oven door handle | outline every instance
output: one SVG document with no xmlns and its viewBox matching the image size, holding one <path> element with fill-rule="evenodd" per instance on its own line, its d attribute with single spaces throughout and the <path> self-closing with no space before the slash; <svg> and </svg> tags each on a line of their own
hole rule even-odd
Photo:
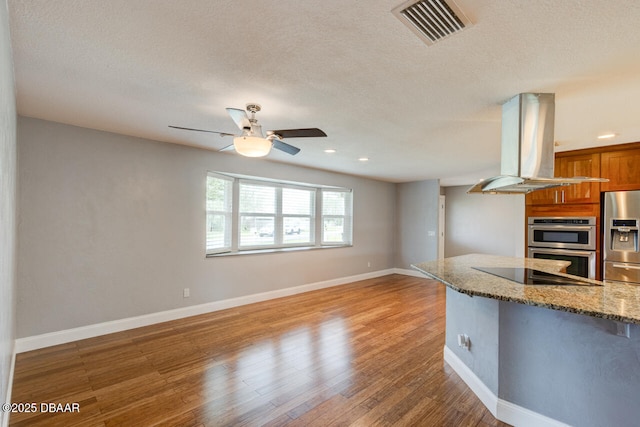
<svg viewBox="0 0 640 427">
<path fill-rule="evenodd" d="M 529 228 L 533 230 L 554 230 L 554 231 L 559 229 L 569 231 L 588 231 L 595 230 L 595 226 L 581 225 L 555 225 L 547 224 L 543 225 L 537 224 L 529 224 Z"/>
<path fill-rule="evenodd" d="M 595 251 L 586 251 L 570 249 L 558 249 L 548 248 L 532 247 L 528 248 L 534 252 L 552 253 L 551 254 L 565 255 L 588 256 L 595 255 Z"/>
<path fill-rule="evenodd" d="M 615 264 L 615 263 L 611 265 L 615 268 L 619 268 L 636 270 L 640 270 L 640 266 L 635 266 L 623 264 Z"/>
</svg>

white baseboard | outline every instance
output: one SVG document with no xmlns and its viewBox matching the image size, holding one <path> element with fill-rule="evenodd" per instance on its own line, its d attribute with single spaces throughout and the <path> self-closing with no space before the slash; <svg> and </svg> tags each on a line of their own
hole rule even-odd
<svg viewBox="0 0 640 427">
<path fill-rule="evenodd" d="M 571 427 L 566 424 L 530 410 L 499 398 L 489 389 L 458 356 L 445 345 L 444 350 L 444 359 L 451 367 L 471 389 L 496 419 L 511 425 L 518 427 Z"/>
<path fill-rule="evenodd" d="M 16 355 L 15 344 L 12 353 L 12 360 L 11 360 L 9 373 L 7 381 L 8 381 L 6 400 L 6 402 L 0 402 L 0 404 L 7 403 L 11 403 L 13 381 L 15 369 Z M 0 415 L 1 427 L 8 427 L 10 415 L 10 411 L 1 411 Z"/>
<path fill-rule="evenodd" d="M 444 359 L 469 387 L 491 413 L 495 417 L 497 418 L 498 410 L 498 398 L 475 374 L 456 354 L 445 345 L 444 348 Z"/>
<path fill-rule="evenodd" d="M 202 314 L 222 310 L 239 306 L 326 288 L 396 273 L 403 274 L 392 268 L 319 282 L 293 287 L 218 301 L 122 319 L 28 337 L 15 339 L 15 352 L 20 353 L 112 333 Z"/>
<path fill-rule="evenodd" d="M 393 269 L 394 273 L 399 274 L 416 277 L 426 279 L 430 278 L 425 275 L 425 274 L 420 272 L 416 270 L 410 269 L 395 268 Z"/>
<path fill-rule="evenodd" d="M 498 419 L 506 423 L 519 427 L 572 427 L 569 425 L 543 415 L 501 399 L 499 399 L 498 412 Z"/>
</svg>

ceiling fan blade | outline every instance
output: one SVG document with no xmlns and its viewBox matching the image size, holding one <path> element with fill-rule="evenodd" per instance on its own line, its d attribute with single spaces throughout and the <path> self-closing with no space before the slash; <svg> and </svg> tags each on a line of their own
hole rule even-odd
<svg viewBox="0 0 640 427">
<path fill-rule="evenodd" d="M 267 133 L 272 133 L 277 135 L 283 138 L 288 138 L 311 137 L 325 137 L 327 136 L 325 132 L 317 128 L 307 128 L 303 129 L 297 129 L 275 130 L 270 131 Z"/>
<path fill-rule="evenodd" d="M 245 110 L 238 109 L 234 108 L 226 108 L 226 110 L 232 119 L 240 129 L 251 128 L 251 124 Z"/>
<path fill-rule="evenodd" d="M 218 150 L 219 152 L 228 151 L 234 150 L 235 148 L 233 144 L 230 144 Z"/>
<path fill-rule="evenodd" d="M 300 152 L 300 149 L 273 137 L 272 142 L 273 143 L 272 147 L 292 155 L 295 155 Z"/>
<path fill-rule="evenodd" d="M 236 136 L 233 134 L 222 132 L 207 130 L 198 129 L 182 127 L 175 126 L 169 125 L 168 127 L 181 130 L 196 131 L 201 132 L 214 133 L 219 134 L 222 136 Z"/>
</svg>

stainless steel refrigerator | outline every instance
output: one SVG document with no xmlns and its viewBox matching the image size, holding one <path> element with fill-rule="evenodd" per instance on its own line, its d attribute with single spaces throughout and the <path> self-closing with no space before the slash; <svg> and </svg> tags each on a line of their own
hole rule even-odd
<svg viewBox="0 0 640 427">
<path fill-rule="evenodd" d="M 604 235 L 603 243 L 604 269 L 604 280 L 627 282 L 640 285 L 640 255 L 638 237 L 640 221 L 640 191 L 621 191 L 619 192 L 606 192 L 604 199 L 604 221 L 603 225 Z"/>
</svg>

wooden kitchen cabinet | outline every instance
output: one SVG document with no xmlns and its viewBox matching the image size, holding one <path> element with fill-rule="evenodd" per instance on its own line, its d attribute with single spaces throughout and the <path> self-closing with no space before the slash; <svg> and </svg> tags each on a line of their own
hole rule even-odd
<svg viewBox="0 0 640 427">
<path fill-rule="evenodd" d="M 601 154 L 601 170 L 603 178 L 607 178 L 611 181 L 601 184 L 601 191 L 611 191 L 640 190 L 640 148 L 635 149 L 621 150 L 605 152 Z"/>
<path fill-rule="evenodd" d="M 600 217 L 600 204 L 590 204 L 573 204 L 565 205 L 561 207 L 552 205 L 543 205 L 537 206 L 531 205 L 526 207 L 525 210 L 526 217 L 588 217 L 592 216 L 598 218 Z"/>
<path fill-rule="evenodd" d="M 526 194 L 525 200 L 527 205 L 553 205 L 557 203 L 558 198 L 557 187 L 549 189 L 541 190 L 537 190 L 530 193 Z"/>
<path fill-rule="evenodd" d="M 585 183 L 581 184 L 557 187 L 545 190 L 535 191 L 526 195 L 526 200 L 527 205 L 559 205 L 572 204 L 599 203 L 600 197 L 600 183 Z M 573 177 L 600 177 L 600 153 L 585 154 L 557 153 L 554 168 L 554 173 L 556 177 L 572 178 Z"/>
<path fill-rule="evenodd" d="M 569 178 L 576 177 L 600 177 L 601 170 L 600 167 L 600 154 L 595 153 L 591 154 L 565 155 L 561 152 L 557 159 L 560 176 Z M 561 187 L 564 192 L 564 203 L 600 203 L 600 182 L 594 183 L 586 183 Z"/>
</svg>

